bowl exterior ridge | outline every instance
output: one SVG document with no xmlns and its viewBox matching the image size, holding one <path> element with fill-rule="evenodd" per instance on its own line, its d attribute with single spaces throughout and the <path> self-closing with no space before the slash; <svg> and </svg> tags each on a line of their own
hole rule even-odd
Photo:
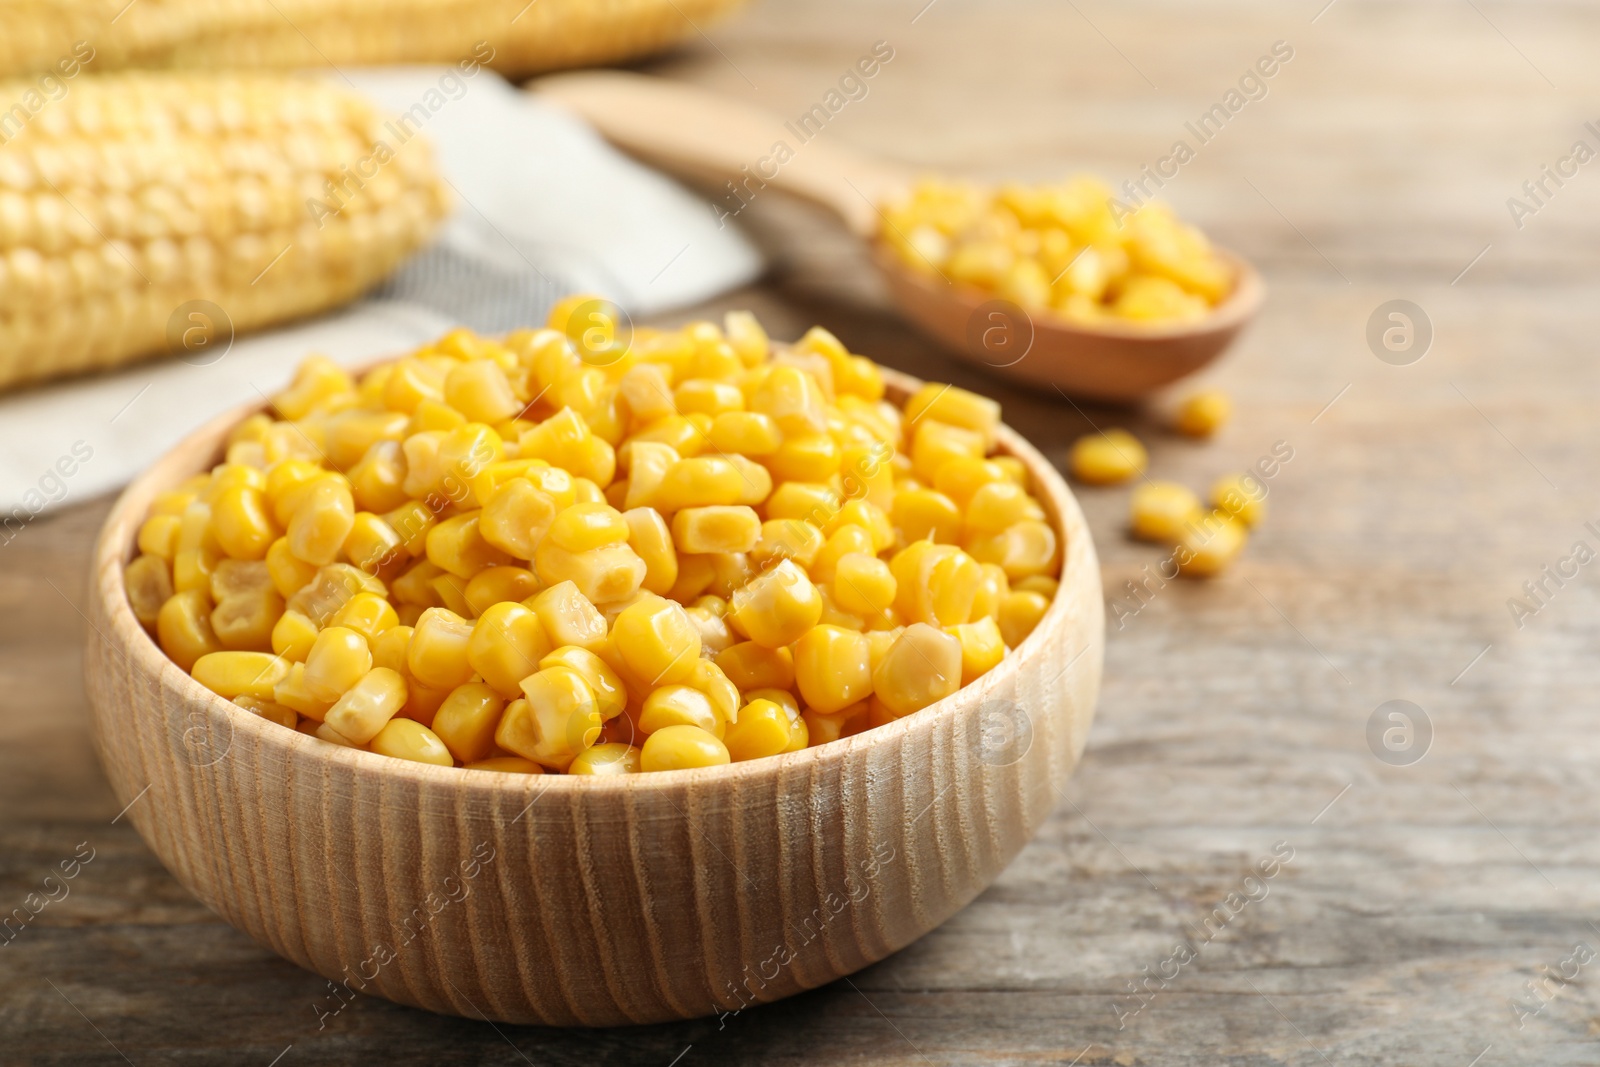
<svg viewBox="0 0 1600 1067">
<path fill-rule="evenodd" d="M 988 675 L 931 708 L 841 742 L 728 767 L 612 778 L 507 775 L 412 764 L 331 745 L 256 717 L 204 689 L 165 657 L 132 616 L 121 579 L 139 523 L 154 494 L 213 462 L 239 410 L 204 427 L 129 487 L 110 514 L 94 557 L 85 668 L 97 750 L 120 803 L 156 855 L 195 896 L 259 943 L 330 980 L 326 993 L 306 1009 L 329 1026 L 360 991 L 440 1012 L 514 1023 L 602 1026 L 734 1012 L 827 983 L 885 957 L 940 924 L 993 881 L 1047 817 L 1084 747 L 1099 687 L 1104 623 L 1098 565 L 1082 512 L 1046 460 L 1007 428 L 1000 445 L 1030 467 L 1043 505 L 1067 543 L 1060 593 L 1036 631 Z M 890 374 L 891 394 L 902 400 L 915 381 Z"/>
</svg>

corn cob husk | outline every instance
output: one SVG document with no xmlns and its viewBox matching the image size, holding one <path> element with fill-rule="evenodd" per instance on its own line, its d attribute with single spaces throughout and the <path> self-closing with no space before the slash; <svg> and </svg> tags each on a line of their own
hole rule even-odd
<svg viewBox="0 0 1600 1067">
<path fill-rule="evenodd" d="M 0 0 L 0 74 L 48 71 L 80 41 L 95 51 L 92 69 L 101 71 L 132 67 L 231 69 L 453 62 L 489 52 L 488 65 L 511 77 L 570 67 L 615 63 L 657 52 L 697 33 L 697 28 L 741 4 L 744 0 L 135 0 Z"/>
<path fill-rule="evenodd" d="M 47 101 L 19 127 L 0 112 L 0 377 L 0 386 L 112 366 L 173 351 L 168 332 L 176 310 L 191 299 L 215 303 L 238 331 L 323 310 L 349 300 L 385 277 L 433 231 L 446 212 L 447 198 L 422 138 L 398 144 L 383 115 L 362 97 L 324 78 L 282 75 L 131 74 L 77 77 L 64 97 Z M 32 82 L 0 81 L 0 100 L 23 99 Z M 380 166 L 380 141 L 395 151 Z"/>
</svg>

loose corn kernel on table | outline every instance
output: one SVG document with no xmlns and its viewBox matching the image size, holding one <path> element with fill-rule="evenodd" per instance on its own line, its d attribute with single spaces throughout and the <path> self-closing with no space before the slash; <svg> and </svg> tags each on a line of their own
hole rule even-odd
<svg viewBox="0 0 1600 1067">
<path fill-rule="evenodd" d="M 1517 630 L 1504 602 L 1568 552 L 1593 517 L 1596 390 L 1589 169 L 1514 233 L 1503 200 L 1569 143 L 1590 68 L 1574 49 L 1600 35 L 1600 14 L 1578 5 L 1478 5 L 1561 90 L 1554 90 L 1470 8 L 1365 4 L 1285 5 L 934 5 L 909 27 L 920 5 L 794 0 L 758 6 L 656 68 L 797 116 L 878 36 L 892 40 L 898 56 L 823 134 L 946 173 L 1037 180 L 1088 170 L 1118 182 L 1154 156 L 1276 39 L 1290 38 L 1298 54 L 1166 191 L 1182 215 L 1263 268 L 1271 291 L 1259 322 L 1204 378 L 1233 396 L 1233 420 L 1204 444 L 1164 433 L 1161 422 L 998 384 L 935 351 L 879 307 L 861 305 L 872 275 L 851 240 L 763 192 L 736 220 L 775 241 L 786 266 L 778 281 L 669 319 L 671 325 L 747 306 L 784 340 L 822 322 L 850 346 L 902 370 L 985 392 L 1059 468 L 1089 424 L 1125 426 L 1149 447 L 1148 477 L 1206 496 L 1215 478 L 1250 467 L 1282 439 L 1295 455 L 1270 482 L 1269 514 L 1234 567 L 1210 583 L 1150 583 L 1166 548 L 1126 538 L 1132 484 L 1076 488 L 1095 534 L 1110 602 L 1137 614 L 1109 628 L 1104 689 L 1088 749 L 1055 814 L 992 889 L 922 940 L 845 982 L 730 1018 L 601 1033 L 491 1027 L 358 998 L 318 1030 L 324 983 L 242 937 L 186 894 L 142 845 L 100 777 L 80 683 L 86 560 L 109 501 L 69 499 L 60 513 L 28 522 L 0 551 L 0 915 L 56 896 L 0 949 L 0 1060 L 55 1065 L 181 1062 L 333 1067 L 354 1063 L 526 1065 L 870 1064 L 1289 1065 L 1592 1065 L 1597 1015 L 1588 966 L 1552 1000 L 1536 1001 L 1525 983 L 1560 968 L 1579 940 L 1598 949 L 1593 703 L 1600 632 L 1588 568 Z M 1280 840 L 1295 857 L 1135 1016 L 1126 986 L 1160 967 Z M 1360 340 L 1372 308 L 1400 295 L 1424 305 L 1439 331 L 1435 350 L 1411 368 L 1379 363 Z M 1396 696 L 1421 704 L 1434 722 L 1433 750 L 1409 768 L 1379 764 L 1363 736 L 1373 707 Z M 1509 1000 L 1545 1005 L 1520 1031 Z M 774 40 L 807 41 L 775 61 Z"/>
</svg>

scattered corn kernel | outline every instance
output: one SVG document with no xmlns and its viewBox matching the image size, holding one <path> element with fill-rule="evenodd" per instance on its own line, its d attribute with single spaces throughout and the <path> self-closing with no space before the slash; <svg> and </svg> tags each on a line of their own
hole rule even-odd
<svg viewBox="0 0 1600 1067">
<path fill-rule="evenodd" d="M 1143 444 L 1131 434 L 1121 428 L 1087 434 L 1078 439 L 1072 447 L 1069 459 L 1071 471 L 1074 477 L 1083 482 L 1096 485 L 1107 485 L 1120 483 L 1142 474 L 1148 466 L 1148 454 Z"/>
<path fill-rule="evenodd" d="M 1226 424 L 1232 414 L 1232 402 L 1227 394 L 1219 390 L 1211 389 L 1197 392 L 1186 397 L 1178 406 L 1174 419 L 1174 426 L 1179 432 L 1192 437 L 1208 437 Z"/>
<path fill-rule="evenodd" d="M 1130 505 L 1130 523 L 1132 534 L 1137 539 L 1159 543 L 1172 544 L 1180 540 L 1187 525 L 1202 515 L 1201 503 L 1192 491 L 1176 482 L 1152 481 L 1137 486 L 1132 493 Z"/>
</svg>

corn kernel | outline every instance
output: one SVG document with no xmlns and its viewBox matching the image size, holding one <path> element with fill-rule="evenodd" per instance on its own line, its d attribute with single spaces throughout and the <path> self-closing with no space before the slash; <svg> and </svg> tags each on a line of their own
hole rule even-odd
<svg viewBox="0 0 1600 1067">
<path fill-rule="evenodd" d="M 1161 481 L 1150 481 L 1137 486 L 1132 493 L 1130 504 L 1130 523 L 1133 536 L 1141 540 L 1167 544 L 1177 543 L 1189 523 L 1199 518 L 1202 513 L 1199 500 L 1189 489 L 1177 483 Z"/>
<path fill-rule="evenodd" d="M 436 711 L 430 727 L 456 760 L 469 764 L 488 759 L 494 748 L 494 735 L 507 702 L 506 698 L 485 683 L 467 683 L 452 690 Z"/>
<path fill-rule="evenodd" d="M 824 714 L 835 712 L 867 697 L 872 691 L 868 640 L 862 634 L 833 625 L 816 625 L 805 633 L 794 645 L 796 683 L 808 706 Z"/>
<path fill-rule="evenodd" d="M 809 745 L 815 746 L 850 737 L 869 727 L 869 706 L 867 701 L 863 700 L 831 713 L 823 713 L 813 708 L 805 709 L 800 723 L 806 728 Z"/>
<path fill-rule="evenodd" d="M 467 657 L 474 625 L 450 610 L 443 608 L 429 608 L 423 612 L 416 625 L 407 649 L 406 662 L 409 674 L 423 685 L 433 689 L 448 691 L 467 682 L 474 671 Z"/>
<path fill-rule="evenodd" d="M 302 662 L 290 665 L 288 675 L 274 688 L 272 700 L 319 724 L 332 702 L 319 699 L 311 694 L 305 684 L 305 666 Z"/>
<path fill-rule="evenodd" d="M 607 641 L 607 629 L 605 621 L 589 599 L 569 580 L 553 585 L 536 596 L 526 606 L 534 611 L 554 647 L 573 645 L 597 652 Z"/>
<path fill-rule="evenodd" d="M 465 361 L 451 369 L 445 377 L 443 388 L 445 401 L 472 422 L 493 423 L 510 418 L 523 408 L 514 393 L 503 369 L 491 359 Z"/>
<path fill-rule="evenodd" d="M 1001 600 L 997 620 L 1004 642 L 1008 648 L 1014 649 L 1032 632 L 1049 608 L 1050 601 L 1038 592 L 1014 591 L 1006 594 Z"/>
<path fill-rule="evenodd" d="M 930 489 L 902 489 L 895 493 L 892 520 L 902 542 L 906 544 L 927 539 L 942 543 L 958 542 L 963 520 L 961 511 L 954 501 L 944 494 Z"/>
<path fill-rule="evenodd" d="M 793 655 L 787 647 L 769 648 L 751 640 L 733 645 L 717 654 L 715 662 L 733 684 L 746 693 L 756 689 L 778 689 L 787 691 L 794 687 L 795 675 Z"/>
<path fill-rule="evenodd" d="M 174 592 L 168 563 L 159 556 L 146 554 L 139 557 L 129 564 L 124 573 L 124 582 L 128 591 L 130 605 L 141 624 L 148 627 L 156 626 L 161 608 Z"/>
<path fill-rule="evenodd" d="M 575 756 L 598 741 L 602 724 L 593 692 L 581 675 L 567 667 L 556 666 L 543 669 L 525 679 L 522 688 L 527 697 L 512 702 L 504 711 L 495 739 L 500 748 L 522 756 L 553 770 L 565 770 Z"/>
<path fill-rule="evenodd" d="M 1087 484 L 1100 485 L 1116 484 L 1143 474 L 1148 465 L 1148 453 L 1141 442 L 1126 430 L 1112 429 L 1082 436 L 1074 443 L 1069 455 L 1070 468 L 1074 477 Z"/>
<path fill-rule="evenodd" d="M 618 743 L 601 743 L 586 749 L 577 756 L 567 768 L 568 774 L 610 775 L 636 773 L 641 770 L 641 749 L 633 745 Z"/>
<path fill-rule="evenodd" d="M 701 768 L 730 763 L 730 755 L 724 743 L 714 735 L 699 727 L 691 725 L 669 725 L 649 735 L 640 750 L 640 770 L 645 771 L 658 771 Z"/>
<path fill-rule="evenodd" d="M 526 478 L 513 478 L 495 489 L 479 516 L 479 534 L 488 544 L 517 559 L 532 560 L 537 546 L 557 516 L 557 501 Z"/>
<path fill-rule="evenodd" d="M 309 692 L 318 699 L 333 701 L 349 689 L 371 669 L 371 652 L 366 640 L 360 633 L 350 628 L 330 626 L 320 632 L 306 658 L 305 684 Z"/>
<path fill-rule="evenodd" d="M 391 719 L 370 741 L 368 747 L 370 751 L 382 755 L 440 766 L 449 767 L 455 765 L 451 754 L 438 736 L 425 726 L 408 718 Z"/>
<path fill-rule="evenodd" d="M 1000 405 L 993 400 L 954 386 L 926 382 L 905 403 L 904 415 L 908 423 L 915 423 L 925 417 L 938 422 L 976 432 L 980 435 L 986 447 L 992 446 L 1000 420 Z"/>
<path fill-rule="evenodd" d="M 495 604 L 510 601 L 522 602 L 534 596 L 542 589 L 536 574 L 527 569 L 511 566 L 498 566 L 481 571 L 468 582 L 462 595 L 475 616 L 480 616 Z"/>
<path fill-rule="evenodd" d="M 1174 427 L 1187 436 L 1201 438 L 1210 436 L 1228 422 L 1232 412 L 1232 403 L 1227 394 L 1219 390 L 1212 389 L 1197 392 L 1186 397 L 1179 405 L 1174 418 Z"/>
<path fill-rule="evenodd" d="M 725 722 L 716 712 L 709 697 L 699 690 L 687 685 L 667 685 L 654 690 L 645 698 L 638 720 L 639 729 L 647 735 L 669 726 L 688 725 L 697 727 L 720 737 L 725 727 Z"/>
<path fill-rule="evenodd" d="M 946 627 L 945 632 L 959 641 L 961 652 L 961 685 L 966 685 L 981 676 L 1000 663 L 1005 653 L 1005 645 L 998 625 L 993 618 L 983 617 L 978 621 Z"/>
<path fill-rule="evenodd" d="M 570 552 L 578 553 L 627 542 L 629 530 L 622 513 L 606 504 L 582 503 L 567 508 L 558 513 L 550 525 L 546 537 L 551 543 Z"/>
<path fill-rule="evenodd" d="M 784 707 L 770 700 L 758 699 L 750 702 L 740 709 L 737 721 L 728 727 L 724 741 L 732 761 L 737 762 L 779 754 L 788 750 L 792 735 L 791 716 Z"/>
<path fill-rule="evenodd" d="M 1212 577 L 1224 570 L 1242 551 L 1248 536 L 1246 526 L 1220 509 L 1202 518 L 1187 527 L 1175 553 L 1180 574 L 1186 577 Z"/>
<path fill-rule="evenodd" d="M 747 506 L 706 506 L 684 508 L 674 516 L 671 529 L 673 542 L 683 551 L 696 554 L 748 552 L 756 546 L 761 533 L 761 521 L 754 509 Z"/>
<path fill-rule="evenodd" d="M 312 620 L 296 611 L 286 611 L 279 618 L 272 630 L 271 641 L 273 652 L 279 656 L 292 662 L 304 662 L 316 640 L 318 629 Z"/>
<path fill-rule="evenodd" d="M 1007 481 L 996 481 L 983 486 L 974 493 L 966 508 L 964 530 L 967 538 L 997 534 L 1025 520 L 1043 520 L 1043 509 L 1021 488 Z"/>
<path fill-rule="evenodd" d="M 1266 486 L 1251 473 L 1220 478 L 1211 488 L 1211 499 L 1213 506 L 1223 513 L 1230 515 L 1247 527 L 1255 527 L 1266 513 Z"/>
<path fill-rule="evenodd" d="M 680 604 L 658 597 L 650 596 L 624 610 L 616 619 L 612 629 L 613 642 L 631 674 L 653 687 L 681 683 L 688 679 L 700 654 L 701 647 L 699 635 Z"/>
<path fill-rule="evenodd" d="M 1040 593 L 1048 599 L 1054 599 L 1059 587 L 1059 581 L 1055 578 L 1043 575 L 1032 575 L 1018 581 L 1015 585 L 1016 589 Z"/>
<path fill-rule="evenodd" d="M 750 396 L 748 409 L 770 416 L 785 436 L 825 430 L 825 401 L 817 382 L 810 374 L 792 366 L 775 366 Z"/>
<path fill-rule="evenodd" d="M 793 561 L 785 560 L 733 592 L 730 602 L 729 620 L 736 628 L 758 644 L 771 648 L 789 645 L 813 628 L 817 623 L 822 611 L 822 599 L 816 585 Z"/>
<path fill-rule="evenodd" d="M 538 663 L 539 670 L 559 665 L 574 670 L 588 683 L 594 695 L 596 708 L 602 720 L 608 721 L 623 713 L 628 701 L 628 692 L 620 676 L 600 657 L 593 652 L 575 645 L 566 645 L 548 652 Z"/>
<path fill-rule="evenodd" d="M 940 469 L 947 462 L 961 458 L 982 459 L 985 452 L 985 441 L 981 433 L 944 423 L 931 418 L 924 418 L 916 423 L 912 439 L 911 455 L 913 473 L 926 484 L 933 484 Z"/>
<path fill-rule="evenodd" d="M 288 523 L 287 536 L 289 549 L 296 558 L 317 566 L 333 563 L 354 523 L 355 512 L 353 498 L 348 483 L 337 475 L 324 475 L 307 488 L 303 499 Z"/>
<path fill-rule="evenodd" d="M 896 597 L 896 582 L 889 565 L 874 556 L 853 551 L 841 557 L 835 568 L 832 591 L 836 603 L 847 612 L 863 616 L 876 615 L 887 611 L 894 605 Z"/>
<path fill-rule="evenodd" d="M 272 700 L 241 695 L 232 698 L 234 703 L 257 716 L 293 730 L 300 719 L 297 712 Z"/>
<path fill-rule="evenodd" d="M 204 655 L 222 650 L 221 644 L 215 635 L 209 619 L 211 605 L 205 589 L 201 588 L 178 592 L 166 600 L 159 610 L 156 623 L 158 642 L 165 653 L 184 671 L 191 671 L 196 661 Z"/>
<path fill-rule="evenodd" d="M 141 525 L 137 540 L 138 547 L 141 553 L 159 558 L 170 564 L 174 554 L 181 521 L 177 515 L 154 514 Z"/>
<path fill-rule="evenodd" d="M 384 668 L 371 668 L 352 685 L 348 687 L 324 715 L 324 723 L 357 744 L 366 744 L 377 736 L 407 702 L 407 688 L 404 678 L 397 672 Z M 309 685 L 311 669 L 308 664 L 307 673 Z"/>
<path fill-rule="evenodd" d="M 993 536 L 977 538 L 969 543 L 968 548 L 971 555 L 982 562 L 1000 565 L 1010 579 L 1021 579 L 1029 576 L 1048 574 L 1059 570 L 1058 542 L 1053 528 L 1039 520 L 1024 520 Z"/>
<path fill-rule="evenodd" d="M 191 673 L 202 685 L 220 695 L 231 699 L 241 695 L 270 700 L 276 685 L 286 677 L 290 666 L 289 662 L 270 653 L 242 651 L 222 651 L 205 654 L 195 661 Z"/>
<path fill-rule="evenodd" d="M 886 653 L 872 674 L 873 693 L 897 717 L 907 715 L 954 693 L 961 685 L 963 669 L 962 645 L 957 637 L 920 622 L 908 626 Z"/>
<path fill-rule="evenodd" d="M 511 557 L 488 541 L 483 535 L 480 524 L 481 511 L 470 511 L 438 523 L 428 532 L 426 544 L 428 559 L 444 570 L 463 579 L 469 579 L 488 567 L 510 564 Z"/>
<path fill-rule="evenodd" d="M 267 588 L 230 596 L 219 601 L 211 614 L 212 630 L 225 649 L 262 651 L 270 646 L 272 633 L 285 608 L 284 602 L 273 589 Z"/>
<path fill-rule="evenodd" d="M 769 456 L 778 451 L 783 439 L 776 422 L 771 416 L 758 412 L 738 410 L 727 410 L 715 416 L 708 435 L 712 447 L 723 453 L 757 457 Z"/>
<path fill-rule="evenodd" d="M 600 604 L 627 599 L 639 589 L 648 571 L 644 562 L 626 543 L 613 544 L 580 552 L 571 552 L 555 544 L 548 536 L 537 548 L 534 561 L 537 572 L 542 580 L 553 583 L 571 582 L 591 603 Z"/>
</svg>

